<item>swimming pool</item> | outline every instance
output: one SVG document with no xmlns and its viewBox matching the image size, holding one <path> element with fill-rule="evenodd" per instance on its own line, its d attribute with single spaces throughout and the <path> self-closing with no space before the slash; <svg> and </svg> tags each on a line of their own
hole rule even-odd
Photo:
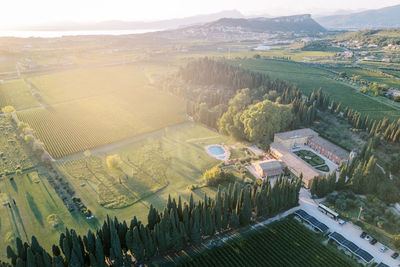
<svg viewBox="0 0 400 267">
<path fill-rule="evenodd" d="M 228 153 L 223 146 L 219 145 L 210 145 L 205 148 L 208 154 L 213 157 L 219 160 L 226 161 L 229 157 Z"/>
</svg>

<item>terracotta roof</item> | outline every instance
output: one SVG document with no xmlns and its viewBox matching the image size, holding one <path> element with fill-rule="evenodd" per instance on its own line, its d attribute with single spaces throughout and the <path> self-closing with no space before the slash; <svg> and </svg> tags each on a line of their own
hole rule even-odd
<svg viewBox="0 0 400 267">
<path fill-rule="evenodd" d="M 310 136 L 318 136 L 318 133 L 309 128 L 304 128 L 306 129 L 299 129 L 291 131 L 285 132 L 283 132 L 275 134 L 275 137 L 277 137 L 282 140 L 305 137 Z"/>
<path fill-rule="evenodd" d="M 349 154 L 347 151 L 340 147 L 332 143 L 325 139 L 318 136 L 315 136 L 310 139 L 311 140 L 322 147 L 326 149 L 333 154 L 345 160 L 348 159 L 349 155 Z"/>
<path fill-rule="evenodd" d="M 266 160 L 253 163 L 256 165 L 258 165 L 264 170 L 268 170 L 279 169 L 283 167 L 284 163 L 281 161 L 273 159 L 269 159 L 271 160 Z"/>
</svg>

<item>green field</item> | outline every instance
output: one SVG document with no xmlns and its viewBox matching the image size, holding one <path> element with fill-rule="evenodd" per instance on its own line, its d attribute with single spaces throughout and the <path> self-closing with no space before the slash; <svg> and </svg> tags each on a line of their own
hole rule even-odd
<svg viewBox="0 0 400 267">
<path fill-rule="evenodd" d="M 53 157 L 58 158 L 71 154 L 100 146 L 156 130 L 182 122 L 186 120 L 184 110 L 185 106 L 183 99 L 160 91 L 147 84 L 144 72 L 137 67 L 111 67 L 105 68 L 67 72 L 38 77 L 31 80 L 41 92 L 41 97 L 48 103 L 52 103 L 50 107 L 18 112 L 19 118 L 30 125 L 35 131 L 35 136 L 44 143 L 46 148 Z"/>
<path fill-rule="evenodd" d="M 287 218 L 281 221 L 275 222 L 265 227 L 255 230 L 243 235 L 238 235 L 232 239 L 214 247 L 205 251 L 193 252 L 184 256 L 178 261 L 174 261 L 174 263 L 179 263 L 179 266 L 357 266 L 351 259 L 341 253 L 333 246 L 327 246 L 322 244 L 323 238 L 317 234 L 306 228 L 294 219 Z"/>
<path fill-rule="evenodd" d="M 315 90 L 322 88 L 325 92 L 329 93 L 332 99 L 358 111 L 375 119 L 381 119 L 385 117 L 396 121 L 400 116 L 400 109 L 396 109 L 391 106 L 386 105 L 377 101 L 373 98 L 365 95 L 351 87 L 333 79 L 334 75 L 326 70 L 316 68 L 293 62 L 273 60 L 240 59 L 233 62 L 235 64 L 251 70 L 266 73 L 271 77 L 286 80 L 298 85 L 303 92 L 308 94 Z"/>
<path fill-rule="evenodd" d="M 0 108 L 9 105 L 13 107 L 18 110 L 33 107 L 37 107 L 41 105 L 39 103 L 32 94 L 29 85 L 25 83 L 23 79 L 19 79 L 17 80 L 12 80 L 0 82 Z"/>
<path fill-rule="evenodd" d="M 0 199 L 1 203 L 0 212 L 0 257 L 6 260 L 6 246 L 14 243 L 16 237 L 20 237 L 24 241 L 30 242 L 31 236 L 35 235 L 39 240 L 42 245 L 51 250 L 50 244 L 58 243 L 59 234 L 67 227 L 73 228 L 82 233 L 87 232 L 87 229 L 96 225 L 96 220 L 88 221 L 82 217 L 78 211 L 71 213 L 69 212 L 46 179 L 46 174 L 41 174 L 37 175 L 37 171 L 33 171 L 28 174 L 18 175 L 13 176 L 0 180 Z M 54 227 L 51 221 L 48 217 L 54 214 L 57 218 L 58 222 L 58 226 Z M 10 207 L 6 204 L 10 202 Z"/>
</svg>

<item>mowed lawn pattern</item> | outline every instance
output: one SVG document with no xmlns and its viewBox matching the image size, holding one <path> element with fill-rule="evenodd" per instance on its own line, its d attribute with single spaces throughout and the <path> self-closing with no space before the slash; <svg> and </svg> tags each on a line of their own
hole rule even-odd
<svg viewBox="0 0 400 267">
<path fill-rule="evenodd" d="M 102 87 L 103 77 L 97 81 L 93 77 L 84 82 L 70 77 L 72 81 L 67 81 L 71 89 L 70 95 L 62 91 L 68 88 L 61 90 L 65 96 L 56 98 L 57 93 L 47 90 L 48 95 L 45 99 L 59 102 L 51 107 L 19 112 L 18 115 L 21 120 L 28 123 L 35 130 L 35 136 L 43 142 L 46 148 L 53 157 L 58 158 L 71 154 L 100 146 L 149 132 L 185 121 L 184 110 L 185 105 L 182 99 L 147 86 L 145 79 L 141 78 L 137 81 L 132 80 L 129 84 L 130 71 L 124 72 L 127 77 L 127 82 L 120 75 L 114 76 L 114 66 L 108 77 L 110 89 L 108 92 L 105 87 L 98 92 L 92 88 Z M 128 68 L 136 76 L 144 75 L 139 68 Z M 63 75 L 58 80 L 61 86 L 69 76 Z M 105 75 L 101 68 L 98 74 L 94 70 L 91 75 Z M 51 75 L 40 78 L 47 79 L 53 79 Z M 56 82 L 52 80 L 51 85 Z M 61 101 L 62 97 L 65 101 Z"/>
<path fill-rule="evenodd" d="M 322 240 L 317 234 L 306 228 L 293 219 L 288 218 L 261 229 L 252 231 L 242 237 L 239 236 L 230 241 L 228 241 L 221 246 L 217 246 L 200 254 L 192 256 L 187 255 L 187 259 L 185 263 L 180 264 L 180 266 L 226 266 L 230 267 L 239 266 L 338 266 L 356 266 L 350 259 L 340 253 L 334 248 L 323 245 Z"/>
<path fill-rule="evenodd" d="M 43 246 L 51 252 L 51 244 L 57 244 L 59 239 L 60 232 L 64 231 L 66 227 L 74 228 L 80 233 L 86 233 L 87 229 L 93 227 L 92 223 L 96 221 L 88 221 L 77 211 L 70 213 L 47 180 L 44 173 L 37 175 L 36 170 L 28 174 L 18 175 L 14 175 L 11 181 L 10 177 L 0 180 L 0 199 L 1 203 L 0 210 L 0 258 L 6 259 L 6 247 L 9 245 L 15 246 L 15 238 L 20 237 L 23 242 L 31 242 L 31 236 L 35 235 Z M 57 216 L 59 224 L 55 227 L 52 226 L 47 217 L 53 214 Z M 2 204 L 9 202 L 10 206 Z"/>
<path fill-rule="evenodd" d="M 329 93 L 333 100 L 358 111 L 365 115 L 369 115 L 370 118 L 377 119 L 381 119 L 385 117 L 392 120 L 397 120 L 400 116 L 400 110 L 394 108 L 379 102 L 365 95 L 351 87 L 337 81 L 333 79 L 334 74 L 326 70 L 315 68 L 298 63 L 275 60 L 249 59 L 235 61 L 234 63 L 250 70 L 262 72 L 267 74 L 272 78 L 286 80 L 298 85 L 299 87 L 304 93 L 309 94 L 314 90 L 321 88 L 326 92 Z"/>
</svg>

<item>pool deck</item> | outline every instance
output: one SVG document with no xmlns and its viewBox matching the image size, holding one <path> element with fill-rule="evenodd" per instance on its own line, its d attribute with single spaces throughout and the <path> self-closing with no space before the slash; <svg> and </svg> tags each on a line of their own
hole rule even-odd
<svg viewBox="0 0 400 267">
<path fill-rule="evenodd" d="M 212 157 L 218 160 L 225 161 L 229 160 L 230 155 L 230 151 L 225 146 L 218 144 L 213 144 L 205 147 L 204 148 L 207 154 Z M 226 153 L 216 155 L 212 154 L 209 149 L 210 147 L 214 147 L 217 146 L 224 150 L 225 152 Z"/>
</svg>

